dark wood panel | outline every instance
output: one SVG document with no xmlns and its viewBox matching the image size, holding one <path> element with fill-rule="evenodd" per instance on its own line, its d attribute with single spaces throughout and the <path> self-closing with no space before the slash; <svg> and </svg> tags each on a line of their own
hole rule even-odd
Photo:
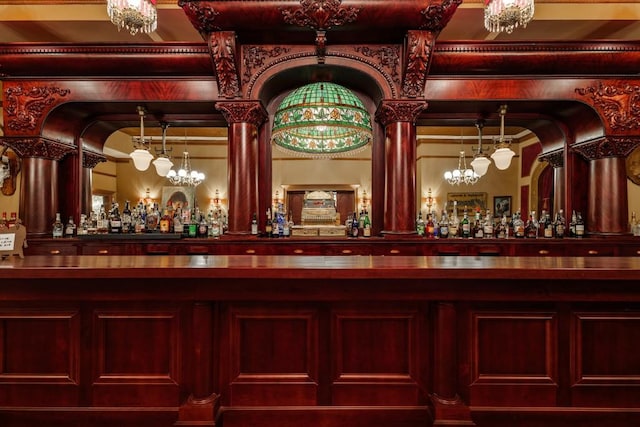
<svg viewBox="0 0 640 427">
<path fill-rule="evenodd" d="M 78 403 L 78 388 L 81 352 L 79 338 L 80 324 L 79 313 L 75 310 L 39 309 L 26 309 L 20 310 L 0 310 L 0 400 L 5 405 L 27 406 L 74 405 Z"/>
<path fill-rule="evenodd" d="M 557 398 L 557 320 L 553 313 L 506 311 L 508 312 L 476 312 L 472 314 L 471 360 L 472 366 L 470 393 L 471 405 L 554 406 Z"/>
</svg>

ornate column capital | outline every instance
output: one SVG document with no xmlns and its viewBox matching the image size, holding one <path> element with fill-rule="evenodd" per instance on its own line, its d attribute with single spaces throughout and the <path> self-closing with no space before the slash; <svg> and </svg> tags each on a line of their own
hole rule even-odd
<svg viewBox="0 0 640 427">
<path fill-rule="evenodd" d="M 547 162 L 554 168 L 559 168 L 564 166 L 564 149 L 560 149 L 551 152 L 543 153 L 538 156 L 538 160 L 542 162 Z"/>
<path fill-rule="evenodd" d="M 375 119 L 384 126 L 396 122 L 410 122 L 414 125 L 418 116 L 428 105 L 427 101 L 419 100 L 383 100 L 380 104 L 375 114 Z"/>
<path fill-rule="evenodd" d="M 96 167 L 98 163 L 105 162 L 107 161 L 106 157 L 103 154 L 90 151 L 83 151 L 82 154 L 83 155 L 82 162 L 82 167 L 92 169 Z"/>
<path fill-rule="evenodd" d="M 594 160 L 609 157 L 627 157 L 636 147 L 640 146 L 640 136 L 606 136 L 599 138 L 574 144 L 569 148 L 578 153 L 587 160 Z"/>
<path fill-rule="evenodd" d="M 0 142 L 5 145 L 13 149 L 21 158 L 28 157 L 33 157 L 54 160 L 61 160 L 68 154 L 76 152 L 77 148 L 73 145 L 69 145 L 58 141 L 40 137 L 0 137 Z"/>
<path fill-rule="evenodd" d="M 221 111 L 228 124 L 235 123 L 250 123 L 258 127 L 268 118 L 268 114 L 262 105 L 260 101 L 220 101 L 215 103 L 215 108 Z"/>
</svg>

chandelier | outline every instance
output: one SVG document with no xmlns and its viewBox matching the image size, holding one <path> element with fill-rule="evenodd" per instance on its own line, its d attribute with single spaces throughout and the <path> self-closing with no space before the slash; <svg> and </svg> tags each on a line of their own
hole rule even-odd
<svg viewBox="0 0 640 427">
<path fill-rule="evenodd" d="M 525 27 L 532 20 L 534 13 L 534 0 L 485 0 L 484 19 L 484 24 L 486 29 L 491 32 L 505 32 L 509 34 L 516 28 L 520 26 Z"/>
<path fill-rule="evenodd" d="M 446 171 L 444 174 L 444 178 L 449 184 L 454 185 L 458 185 L 462 184 L 471 185 L 476 184 L 480 177 L 473 169 L 467 167 L 465 152 L 463 148 L 460 152 L 458 160 L 458 168 L 450 171 Z M 462 136 L 461 139 L 461 147 L 463 143 Z"/>
<path fill-rule="evenodd" d="M 123 28 L 127 29 L 131 35 L 135 35 L 139 32 L 144 33 L 150 33 L 156 30 L 157 26 L 157 15 L 156 6 L 157 0 L 107 0 L 107 9 L 111 22 L 116 25 L 119 31 Z"/>
<path fill-rule="evenodd" d="M 515 153 L 510 147 L 511 141 L 513 139 L 504 137 L 505 129 L 505 117 L 507 109 L 507 105 L 501 105 L 498 111 L 500 116 L 500 134 L 499 138 L 493 138 L 495 150 L 491 157 L 493 159 L 496 166 L 499 170 L 505 170 L 510 166 L 511 160 Z"/>
<path fill-rule="evenodd" d="M 480 177 L 485 175 L 491 162 L 486 156 L 483 152 L 482 143 L 483 134 L 482 130 L 484 126 L 484 120 L 477 120 L 475 125 L 478 130 L 478 146 L 475 153 L 474 158 L 470 163 L 475 173 Z"/>
<path fill-rule="evenodd" d="M 326 82 L 319 82 L 306 85 L 295 90 L 285 97 L 275 112 L 272 133 L 272 142 L 283 151 L 292 154 L 317 158 L 328 158 L 355 153 L 365 148 L 372 139 L 371 117 L 361 101 L 351 90 L 337 84 Z"/>
<path fill-rule="evenodd" d="M 146 144 L 144 133 L 144 118 L 146 111 L 143 106 L 138 106 L 137 109 L 140 119 L 140 137 L 136 137 L 132 138 L 134 147 L 134 151 L 129 154 L 133 161 L 135 168 L 140 171 L 144 171 L 148 169 L 153 156 L 149 151 Z"/>
<path fill-rule="evenodd" d="M 184 150 L 180 168 L 177 172 L 173 169 L 170 170 L 166 176 L 173 185 L 182 186 L 190 186 L 195 187 L 204 181 L 205 177 L 204 173 L 191 169 L 190 156 L 185 143 L 185 150 Z"/>
</svg>

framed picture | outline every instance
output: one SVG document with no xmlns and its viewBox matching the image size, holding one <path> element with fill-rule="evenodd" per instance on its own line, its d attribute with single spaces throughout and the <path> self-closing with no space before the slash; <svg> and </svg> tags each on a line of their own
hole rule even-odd
<svg viewBox="0 0 640 427">
<path fill-rule="evenodd" d="M 493 207 L 494 217 L 501 217 L 505 214 L 509 218 L 512 214 L 511 210 L 512 196 L 495 196 L 493 199 Z"/>
<path fill-rule="evenodd" d="M 175 209 L 180 208 L 184 211 L 193 209 L 194 205 L 195 187 L 168 186 L 162 187 L 162 203 L 161 210 L 168 209 Z"/>
<path fill-rule="evenodd" d="M 483 192 L 469 192 L 465 193 L 447 193 L 447 208 L 450 213 L 453 209 L 454 201 L 458 202 L 457 203 L 458 214 L 461 215 L 465 208 L 470 215 L 476 211 L 479 210 L 483 212 L 487 209 L 487 193 Z"/>
</svg>

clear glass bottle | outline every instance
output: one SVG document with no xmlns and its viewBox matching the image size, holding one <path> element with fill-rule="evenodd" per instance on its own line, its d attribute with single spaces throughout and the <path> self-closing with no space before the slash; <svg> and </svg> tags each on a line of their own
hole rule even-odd
<svg viewBox="0 0 640 427">
<path fill-rule="evenodd" d="M 485 239 L 489 239 L 494 237 L 494 226 L 493 219 L 491 215 L 491 211 L 487 209 L 485 215 L 485 217 L 483 225 L 483 234 Z"/>
<path fill-rule="evenodd" d="M 56 213 L 55 218 L 53 225 L 52 236 L 54 238 L 62 238 L 63 236 L 64 230 L 64 226 L 61 220 L 60 213 Z"/>
<path fill-rule="evenodd" d="M 434 236 L 435 226 L 434 219 L 432 213 L 428 213 L 427 215 L 427 219 L 425 227 L 425 236 L 428 238 L 433 238 Z"/>
<path fill-rule="evenodd" d="M 351 236 L 355 238 L 357 238 L 359 234 L 359 227 L 358 229 L 359 223 L 359 219 L 356 212 L 354 210 L 353 215 L 353 221 L 351 229 Z"/>
<path fill-rule="evenodd" d="M 440 237 L 444 239 L 448 238 L 449 236 L 450 231 L 449 230 L 450 224 L 446 209 L 446 204 L 445 207 L 442 211 L 442 213 L 440 221 Z"/>
<path fill-rule="evenodd" d="M 636 230 L 638 227 L 638 223 L 635 211 L 632 211 L 631 216 L 629 223 L 629 232 L 633 235 L 635 236 L 636 234 Z"/>
<path fill-rule="evenodd" d="M 484 235 L 484 230 L 481 217 L 481 213 L 480 210 L 476 210 L 475 215 L 474 213 L 474 218 L 472 230 L 472 234 L 473 238 L 483 239 Z"/>
<path fill-rule="evenodd" d="M 514 215 L 513 219 L 513 223 L 514 237 L 517 238 L 524 238 L 525 236 L 525 224 L 521 216 L 521 212 L 518 210 Z"/>
<path fill-rule="evenodd" d="M 364 213 L 364 222 L 363 237 L 370 237 L 371 235 L 371 223 L 369 215 L 367 210 L 365 210 Z"/>
<path fill-rule="evenodd" d="M 459 222 L 457 207 L 457 201 L 453 201 L 453 210 L 451 219 L 449 225 L 449 233 L 450 237 L 455 238 L 460 237 Z"/>
<path fill-rule="evenodd" d="M 272 237 L 272 225 L 271 210 L 269 207 L 266 212 L 265 229 L 265 237 Z"/>
<path fill-rule="evenodd" d="M 585 224 L 581 214 L 581 212 L 577 212 L 576 218 L 575 233 L 577 238 L 583 238 L 585 235 Z"/>
<path fill-rule="evenodd" d="M 564 217 L 564 213 L 562 208 L 556 213 L 556 217 L 554 223 L 554 230 L 555 228 L 554 234 L 556 238 L 564 238 L 566 230 L 566 221 Z"/>
<path fill-rule="evenodd" d="M 65 226 L 64 236 L 68 238 L 74 237 L 76 233 L 76 226 L 74 222 L 73 217 L 70 216 Z"/>
<path fill-rule="evenodd" d="M 577 215 L 575 210 L 573 210 L 572 213 L 569 230 L 569 237 L 576 237 L 576 229 Z"/>
<path fill-rule="evenodd" d="M 472 237 L 472 233 L 471 226 L 466 208 L 463 211 L 463 218 L 461 222 L 460 221 L 461 233 L 461 237 L 464 238 L 470 238 Z"/>
<path fill-rule="evenodd" d="M 251 235 L 258 235 L 258 229 L 257 214 L 254 212 L 252 215 L 251 228 L 251 232 L 250 230 Z"/>
<path fill-rule="evenodd" d="M 426 225 L 423 219 L 421 210 L 420 212 L 419 210 L 418 215 L 416 222 L 416 231 L 417 235 L 422 237 L 425 235 Z"/>
<path fill-rule="evenodd" d="M 125 206 L 122 213 L 122 232 L 125 233 L 130 233 L 132 230 L 132 213 L 130 207 L 130 203 L 127 199 L 125 202 Z"/>
</svg>

